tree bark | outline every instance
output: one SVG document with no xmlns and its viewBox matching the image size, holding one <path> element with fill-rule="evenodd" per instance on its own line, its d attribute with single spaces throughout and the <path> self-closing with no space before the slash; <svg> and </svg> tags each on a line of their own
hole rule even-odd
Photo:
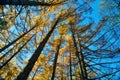
<svg viewBox="0 0 120 80">
<path fill-rule="evenodd" d="M 30 59 L 28 63 L 24 69 L 18 76 L 16 79 L 17 80 L 27 80 L 27 79 L 29 75 L 32 70 L 32 68 L 33 68 L 35 63 L 40 55 L 43 49 L 49 38 L 53 32 L 56 26 L 59 21 L 59 20 L 58 18 L 52 28 L 48 33 L 41 43 L 40 43 L 38 47 L 35 51 L 31 58 Z"/>
<path fill-rule="evenodd" d="M 74 29 L 71 29 L 73 39 L 74 45 L 74 46 L 76 50 L 75 54 L 78 59 L 79 64 L 81 72 L 80 70 L 80 72 L 81 76 L 80 74 L 81 79 L 86 80 L 84 76 L 83 68 L 82 65 L 81 60 L 78 49 L 75 38 L 74 34 L 74 30 L 73 32 Z"/>
<path fill-rule="evenodd" d="M 70 52 L 70 80 L 72 80 L 72 67 L 71 56 L 71 50 Z"/>
<path fill-rule="evenodd" d="M 59 51 L 61 44 L 61 39 L 60 42 L 58 46 L 57 47 L 57 51 L 55 55 L 53 66 L 53 70 L 51 80 L 54 80 L 56 68 L 57 61 L 58 57 Z"/>
<path fill-rule="evenodd" d="M 87 75 L 88 77 L 86 67 L 84 59 L 84 56 L 82 52 L 82 46 L 80 40 L 78 38 L 80 52 L 81 60 L 83 71 L 84 76 L 85 80 L 89 79 L 88 78 Z M 79 38 L 78 34 L 77 37 Z"/>
</svg>

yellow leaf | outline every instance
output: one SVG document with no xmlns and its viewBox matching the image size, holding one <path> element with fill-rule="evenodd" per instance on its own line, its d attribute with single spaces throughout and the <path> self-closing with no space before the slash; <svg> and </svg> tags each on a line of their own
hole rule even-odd
<svg viewBox="0 0 120 80">
<path fill-rule="evenodd" d="M 74 17 L 69 17 L 67 20 L 68 23 L 70 24 L 74 24 L 75 22 L 75 21 Z"/>
<path fill-rule="evenodd" d="M 66 35 L 68 31 L 66 24 L 62 24 L 60 25 L 59 34 L 62 35 Z"/>
<path fill-rule="evenodd" d="M 95 74 L 92 70 L 89 74 L 91 77 L 95 76 Z"/>
</svg>

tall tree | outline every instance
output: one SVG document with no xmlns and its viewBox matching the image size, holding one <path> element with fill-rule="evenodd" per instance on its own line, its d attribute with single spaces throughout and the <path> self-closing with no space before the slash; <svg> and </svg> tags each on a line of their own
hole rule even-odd
<svg viewBox="0 0 120 80">
<path fill-rule="evenodd" d="M 48 33 L 44 39 L 39 45 L 37 49 L 36 48 L 35 52 L 30 59 L 27 65 L 24 69 L 23 72 L 22 72 L 18 75 L 17 80 L 22 80 L 20 79 L 26 80 L 29 74 L 34 66 L 34 65 L 42 51 L 49 38 L 54 30 L 59 21 L 59 18 L 57 18 L 56 22 L 53 24 L 51 29 Z"/>
<path fill-rule="evenodd" d="M 0 66 L 2 66 L 0 72 L 0 77 L 8 79 L 27 80 L 25 79 L 32 80 L 30 79 L 37 80 L 60 79 L 62 80 L 67 79 L 65 80 L 72 79 L 82 80 L 109 79 L 114 79 L 116 80 L 120 78 L 116 76 L 120 73 L 119 63 L 120 65 L 119 56 L 120 49 L 119 45 L 120 41 L 119 36 L 120 35 L 119 28 L 119 1 L 115 0 L 101 0 L 103 1 L 95 0 L 62 0 L 58 1 L 54 0 L 53 1 L 49 0 L 10 0 L 4 0 L 0 2 L 0 55 L 1 53 L 0 60 Z M 17 62 L 15 65 L 18 65 L 14 69 L 9 65 L 15 57 Z M 10 74 L 11 69 L 18 71 L 19 69 L 20 74 L 16 73 L 16 71 L 13 77 L 8 78 Z M 60 45 L 54 41 L 58 36 L 60 40 L 61 35 L 62 37 Z M 34 34 L 36 34 L 31 40 L 30 37 Z M 102 3 L 98 6 L 99 1 Z M 9 68 L 7 73 L 7 67 L 11 67 Z M 54 46 L 55 43 L 59 46 Z M 100 17 L 96 18 L 98 14 Z M 98 13 L 98 8 L 100 13 Z M 61 16 L 58 18 L 59 14 Z M 59 24 L 57 23 L 61 20 Z"/>
</svg>

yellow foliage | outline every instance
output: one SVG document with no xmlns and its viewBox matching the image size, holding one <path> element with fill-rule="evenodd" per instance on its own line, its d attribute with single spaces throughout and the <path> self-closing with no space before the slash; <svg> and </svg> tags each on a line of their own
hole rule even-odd
<svg viewBox="0 0 120 80">
<path fill-rule="evenodd" d="M 34 25 L 32 22 L 28 21 L 26 21 L 27 23 L 30 27 Z"/>
<path fill-rule="evenodd" d="M 69 57 L 64 57 L 64 61 L 65 63 L 69 63 Z"/>
<path fill-rule="evenodd" d="M 52 41 L 54 42 L 53 47 L 55 47 L 60 44 L 60 38 L 56 38 Z"/>
<path fill-rule="evenodd" d="M 43 54 L 41 54 L 40 57 L 42 59 L 46 56 Z"/>
<path fill-rule="evenodd" d="M 71 46 L 70 49 L 71 52 L 75 52 L 76 50 L 74 46 Z"/>
<path fill-rule="evenodd" d="M 0 70 L 0 78 L 5 78 L 5 80 L 11 80 L 16 77 L 17 74 L 18 76 L 19 70 L 17 68 L 16 63 L 15 65 L 16 60 L 15 63 L 12 59 L 12 61 L 8 63 L 5 67 Z M 14 59 L 15 61 L 15 58 Z"/>
<path fill-rule="evenodd" d="M 43 63 L 41 62 L 45 62 L 43 60 L 47 57 L 43 54 L 41 54 L 38 59 L 36 64 L 38 65 Z"/>
<path fill-rule="evenodd" d="M 5 25 L 4 26 L 5 31 L 7 29 L 8 29 L 13 26 L 14 22 L 15 22 L 16 14 L 17 13 L 15 9 L 11 6 L 10 5 L 9 9 L 5 7 L 0 5 L 0 13 L 2 9 L 4 11 L 5 10 L 6 13 L 3 15 L 5 15 L 3 19 L 5 20 L 3 21 L 7 21 L 7 24 Z M 10 16 L 5 16 L 8 15 Z M 5 8 L 6 9 L 4 9 L 4 8 Z"/>
<path fill-rule="evenodd" d="M 63 49 L 62 47 L 59 51 L 59 54 L 62 55 L 66 50 L 65 46 Z"/>
<path fill-rule="evenodd" d="M 69 17 L 68 19 L 67 17 L 67 22 L 70 24 L 74 24 L 75 22 L 75 21 L 74 17 Z"/>
<path fill-rule="evenodd" d="M 34 72 L 37 68 L 37 67 L 47 63 L 47 62 L 51 59 L 43 54 L 41 54 L 38 59 L 37 62 L 36 62 L 34 67 L 33 70 Z"/>
<path fill-rule="evenodd" d="M 80 78 L 79 71 L 80 71 L 78 67 L 77 67 L 74 69 L 75 73 L 75 79 L 78 80 L 79 76 Z"/>
<path fill-rule="evenodd" d="M 59 30 L 59 34 L 62 35 L 66 35 L 68 31 L 66 24 L 61 24 Z"/>
<path fill-rule="evenodd" d="M 37 24 L 35 25 L 39 24 L 40 20 L 40 16 L 36 16 L 36 19 L 34 20 L 34 24 Z"/>
<path fill-rule="evenodd" d="M 92 71 L 89 73 L 90 77 L 94 77 L 95 75 L 96 74 Z"/>
<path fill-rule="evenodd" d="M 70 41 L 72 41 L 72 37 L 73 36 L 69 35 L 65 37 L 65 40 Z"/>
<path fill-rule="evenodd" d="M 60 14 L 62 16 L 64 16 L 66 13 L 67 12 L 63 9 Z"/>
<path fill-rule="evenodd" d="M 0 48 L 6 45 L 1 43 L 0 44 Z"/>
<path fill-rule="evenodd" d="M 52 67 L 53 66 L 49 66 L 45 65 L 44 67 L 43 65 L 43 72 L 39 74 L 37 74 L 39 75 L 35 77 L 34 80 L 49 80 L 50 76 L 51 78 L 52 69 L 51 71 Z"/>
</svg>

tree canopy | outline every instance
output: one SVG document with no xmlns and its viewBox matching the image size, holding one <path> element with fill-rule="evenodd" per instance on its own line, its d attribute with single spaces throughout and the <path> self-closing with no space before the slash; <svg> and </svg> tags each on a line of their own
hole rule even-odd
<svg viewBox="0 0 120 80">
<path fill-rule="evenodd" d="M 120 30 L 120 1 L 114 0 L 0 0 L 0 79 L 7 80 L 99 80 L 119 80 L 120 78 L 119 73 L 120 75 L 120 58 L 119 60 L 120 54 Z"/>
</svg>

